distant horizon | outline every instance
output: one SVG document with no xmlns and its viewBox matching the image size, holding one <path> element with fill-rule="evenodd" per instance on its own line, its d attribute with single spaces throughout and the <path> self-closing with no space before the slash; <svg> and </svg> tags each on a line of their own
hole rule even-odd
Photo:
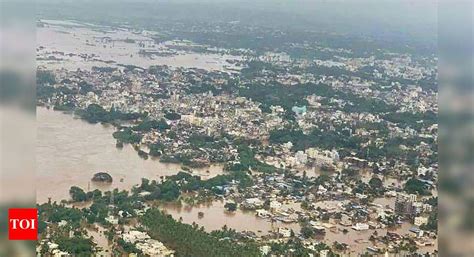
<svg viewBox="0 0 474 257">
<path fill-rule="evenodd" d="M 121 21 L 148 20 L 153 24 L 153 20 L 158 20 L 168 19 L 169 21 L 190 20 L 206 22 L 221 22 L 240 21 L 244 24 L 263 26 L 285 29 L 309 30 L 326 33 L 336 33 L 359 37 L 369 37 L 375 40 L 394 42 L 398 41 L 402 44 L 415 44 L 422 47 L 427 47 L 435 51 L 437 40 L 437 2 L 428 0 L 420 1 L 402 0 L 404 1 L 386 0 L 379 1 L 367 0 L 344 1 L 340 0 L 307 0 L 303 2 L 277 1 L 267 1 L 229 0 L 223 1 L 208 0 L 203 1 L 187 0 L 177 1 L 161 0 L 157 1 L 147 0 L 141 0 L 137 1 L 127 0 L 112 1 L 108 0 L 94 1 L 84 0 L 82 1 L 61 1 L 51 2 L 39 1 L 37 5 L 38 15 L 46 17 L 68 17 L 78 19 L 98 19 L 103 16 L 102 9 L 107 9 L 106 15 L 117 21 L 124 17 Z"/>
</svg>

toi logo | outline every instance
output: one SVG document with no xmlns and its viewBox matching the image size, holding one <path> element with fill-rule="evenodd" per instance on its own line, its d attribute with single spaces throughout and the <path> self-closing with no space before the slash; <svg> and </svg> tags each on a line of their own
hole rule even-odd
<svg viewBox="0 0 474 257">
<path fill-rule="evenodd" d="M 23 209 L 20 208 L 16 209 L 9 209 L 9 213 L 8 217 L 9 223 L 9 240 L 37 240 L 38 236 L 38 229 L 37 231 L 38 224 L 38 220 L 37 209 L 33 208 L 25 208 Z"/>
</svg>

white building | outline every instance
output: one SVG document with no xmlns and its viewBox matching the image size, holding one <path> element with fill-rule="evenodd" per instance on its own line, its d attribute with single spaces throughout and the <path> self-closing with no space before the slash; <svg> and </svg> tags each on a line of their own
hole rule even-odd
<svg viewBox="0 0 474 257">
<path fill-rule="evenodd" d="M 325 249 L 326 250 L 321 250 L 319 253 L 320 257 L 327 257 L 329 253 L 329 250 Z"/>
<path fill-rule="evenodd" d="M 283 145 L 284 150 L 287 152 L 289 152 L 293 146 L 292 142 L 290 141 L 284 144 Z"/>
<path fill-rule="evenodd" d="M 297 164 L 301 165 L 305 165 L 307 162 L 307 154 L 306 154 L 302 151 L 298 151 L 295 155 L 296 160 Z"/>
<path fill-rule="evenodd" d="M 273 210 L 277 210 L 281 208 L 282 204 L 280 202 L 273 200 L 270 203 L 270 209 Z"/>
<path fill-rule="evenodd" d="M 137 249 L 141 250 L 145 255 L 150 256 L 173 256 L 174 252 L 174 251 L 170 250 L 160 242 L 156 240 L 150 239 L 143 242 L 140 242 L 136 244 Z"/>
<path fill-rule="evenodd" d="M 428 223 L 428 219 L 427 217 L 423 217 L 419 216 L 420 217 L 415 217 L 414 220 L 414 225 L 418 226 L 425 225 Z"/>
<path fill-rule="evenodd" d="M 125 242 L 134 243 L 138 241 L 142 241 L 150 238 L 148 234 L 144 232 L 133 230 L 127 233 L 123 234 L 122 237 Z"/>
<path fill-rule="evenodd" d="M 263 256 L 264 256 L 268 255 L 269 251 L 270 253 L 271 247 L 267 245 L 263 245 L 265 246 L 261 246 L 260 249 L 261 252 Z"/>
<path fill-rule="evenodd" d="M 353 229 L 359 231 L 367 230 L 369 229 L 369 225 L 364 223 L 357 223 L 353 226 L 352 227 Z"/>
<path fill-rule="evenodd" d="M 286 238 L 291 237 L 291 230 L 288 228 L 281 227 L 278 229 L 278 233 L 283 237 Z"/>
<path fill-rule="evenodd" d="M 270 214 L 267 210 L 263 209 L 259 209 L 257 210 L 256 211 L 256 215 L 261 218 L 267 218 L 271 215 Z"/>
<path fill-rule="evenodd" d="M 109 216 L 105 218 L 106 221 L 114 225 L 117 225 L 118 223 L 118 218 L 117 218 L 113 216 Z"/>
</svg>

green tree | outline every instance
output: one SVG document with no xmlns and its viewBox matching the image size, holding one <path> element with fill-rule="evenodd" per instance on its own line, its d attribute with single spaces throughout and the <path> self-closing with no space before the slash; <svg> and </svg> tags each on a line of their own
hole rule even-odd
<svg viewBox="0 0 474 257">
<path fill-rule="evenodd" d="M 72 186 L 69 191 L 69 193 L 71 197 L 74 202 L 79 202 L 86 201 L 87 199 L 87 195 L 81 188 L 74 186 Z"/>
<path fill-rule="evenodd" d="M 233 212 L 237 210 L 237 204 L 235 203 L 229 202 L 225 204 L 224 207 L 225 207 L 227 211 Z"/>
</svg>

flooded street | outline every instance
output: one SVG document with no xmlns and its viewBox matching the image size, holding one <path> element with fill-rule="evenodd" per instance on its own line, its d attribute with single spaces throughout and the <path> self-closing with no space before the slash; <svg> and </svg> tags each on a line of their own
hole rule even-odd
<svg viewBox="0 0 474 257">
<path fill-rule="evenodd" d="M 101 248 L 101 251 L 96 255 L 99 256 L 110 256 L 112 249 L 106 234 L 107 230 L 103 227 L 99 225 L 95 225 L 95 227 L 93 228 L 88 228 L 87 231 L 88 236 L 92 237 L 95 243 L 96 241 L 97 245 L 97 246 Z"/>
<path fill-rule="evenodd" d="M 128 190 L 140 183 L 142 178 L 159 180 L 161 176 L 166 176 L 175 174 L 182 169 L 179 164 L 167 164 L 151 159 L 145 160 L 139 157 L 137 153 L 131 146 L 127 145 L 120 149 L 115 147 L 116 142 L 112 135 L 115 130 L 113 126 L 98 124 L 90 124 L 71 115 L 38 106 L 37 111 L 37 166 L 36 175 L 37 203 L 46 202 L 50 196 L 52 200 L 59 201 L 63 199 L 69 199 L 69 187 L 78 186 L 86 190 L 110 190 L 116 188 Z M 113 182 L 107 185 L 91 183 L 91 179 L 96 172 L 106 171 L 113 177 Z M 208 168 L 193 170 L 193 175 L 201 175 L 208 178 L 222 173 L 222 166 L 213 166 Z"/>
</svg>

